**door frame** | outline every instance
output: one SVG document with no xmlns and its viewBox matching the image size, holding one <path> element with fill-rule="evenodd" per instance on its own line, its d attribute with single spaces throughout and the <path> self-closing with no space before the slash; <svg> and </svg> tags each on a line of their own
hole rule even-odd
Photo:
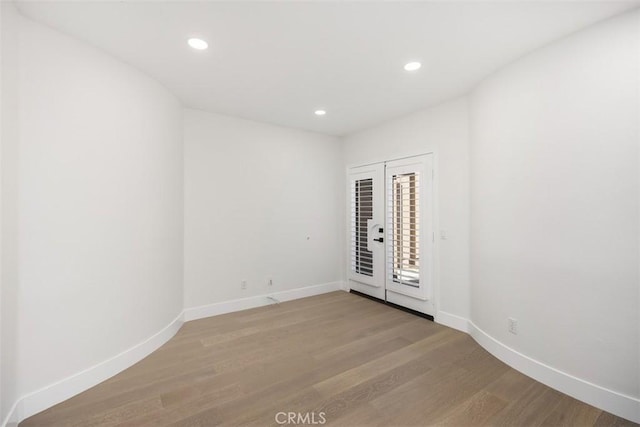
<svg viewBox="0 0 640 427">
<path fill-rule="evenodd" d="M 350 262 L 350 238 L 351 238 L 349 226 L 351 220 L 350 201 L 350 195 L 351 191 L 349 174 L 352 168 L 364 167 L 376 164 L 405 159 L 423 155 L 432 155 L 432 160 L 433 178 L 432 182 L 433 188 L 433 201 L 432 212 L 434 237 L 433 248 L 433 318 L 437 317 L 440 305 L 440 249 L 439 192 L 439 166 L 437 149 L 434 148 L 427 151 L 415 153 L 409 153 L 401 155 L 395 155 L 380 159 L 347 164 L 345 168 L 345 193 L 343 211 L 345 216 L 342 225 L 344 227 L 343 234 L 343 245 L 345 252 L 343 259 L 344 263 L 344 282 L 346 292 L 351 289 L 349 276 Z"/>
</svg>

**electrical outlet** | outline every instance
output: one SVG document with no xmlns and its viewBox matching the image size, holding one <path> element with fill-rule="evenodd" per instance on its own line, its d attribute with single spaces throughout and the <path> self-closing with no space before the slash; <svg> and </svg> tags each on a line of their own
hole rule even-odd
<svg viewBox="0 0 640 427">
<path fill-rule="evenodd" d="M 247 282 L 248 281 L 245 280 L 241 281 L 241 289 L 247 289 Z"/>
<path fill-rule="evenodd" d="M 513 334 L 516 335 L 518 334 L 518 323 L 517 319 L 512 318 L 508 318 L 508 331 Z"/>
</svg>

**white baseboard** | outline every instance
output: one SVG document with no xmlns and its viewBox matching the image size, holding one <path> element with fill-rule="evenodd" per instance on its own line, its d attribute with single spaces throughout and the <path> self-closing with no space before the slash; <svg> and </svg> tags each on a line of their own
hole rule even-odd
<svg viewBox="0 0 640 427">
<path fill-rule="evenodd" d="M 625 395 L 605 388 L 573 376 L 529 357 L 501 343 L 476 326 L 473 322 L 469 321 L 468 325 L 469 333 L 484 349 L 503 362 L 526 375 L 550 387 L 584 402 L 613 414 L 640 424 L 640 399 Z"/>
<path fill-rule="evenodd" d="M 3 427 L 14 427 L 21 421 L 39 412 L 65 400 L 113 376 L 136 363 L 157 349 L 176 334 L 183 322 L 267 305 L 273 303 L 266 297 L 271 296 L 282 302 L 345 289 L 344 284 L 338 281 L 259 296 L 251 297 L 186 309 L 167 326 L 143 342 L 103 362 L 41 389 L 21 397 L 14 405 L 2 424 Z M 604 388 L 568 374 L 531 358 L 499 342 L 467 319 L 450 313 L 439 311 L 436 316 L 436 322 L 470 334 L 481 346 L 504 363 L 546 385 L 582 401 L 616 415 L 640 424 L 640 399 L 629 396 Z"/>
<path fill-rule="evenodd" d="M 23 421 L 18 417 L 20 400 L 17 400 L 12 406 L 5 419 L 2 423 L 2 427 L 17 427 L 20 421 Z"/>
<path fill-rule="evenodd" d="M 8 415 L 2 423 L 2 427 L 14 427 L 23 420 L 82 392 L 117 374 L 136 363 L 160 347 L 175 335 L 185 321 L 193 320 L 236 311 L 268 305 L 274 303 L 267 298 L 271 296 L 282 302 L 340 290 L 344 288 L 343 282 L 339 281 L 329 283 L 283 291 L 260 296 L 251 297 L 186 309 L 164 328 L 143 342 L 107 360 L 57 382 L 21 397 L 12 407 Z"/>
<path fill-rule="evenodd" d="M 437 311 L 435 318 L 435 322 L 454 329 L 467 333 L 469 333 L 469 322 L 466 318 L 456 315 L 441 311 Z"/>
<path fill-rule="evenodd" d="M 477 343 L 498 359 L 515 369 L 532 378 L 550 387 L 591 405 L 616 415 L 640 424 L 640 400 L 605 388 L 578 378 L 554 368 L 527 356 L 505 345 L 492 337 L 466 318 L 439 310 L 435 317 L 436 322 L 471 335 Z"/>
<path fill-rule="evenodd" d="M 185 309 L 184 314 L 184 321 L 188 321 L 244 310 L 269 305 L 275 303 L 267 298 L 270 296 L 273 297 L 279 301 L 283 302 L 317 295 L 330 292 L 341 290 L 343 286 L 342 281 L 337 281 L 318 285 L 304 287 L 257 296 L 250 297 L 206 305 Z"/>
<path fill-rule="evenodd" d="M 146 340 L 123 352 L 111 358 L 57 382 L 23 396 L 15 403 L 1 426 L 13 427 L 23 420 L 33 415 L 72 397 L 94 386 L 128 368 L 150 354 L 174 336 L 183 324 L 182 312 L 170 324 Z"/>
</svg>

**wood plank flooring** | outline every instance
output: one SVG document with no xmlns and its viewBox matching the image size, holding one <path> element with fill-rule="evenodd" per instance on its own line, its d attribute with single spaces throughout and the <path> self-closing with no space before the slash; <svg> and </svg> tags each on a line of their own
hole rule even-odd
<svg viewBox="0 0 640 427">
<path fill-rule="evenodd" d="M 523 375 L 494 358 L 465 334 L 364 298 L 341 291 L 318 296 L 186 323 L 173 339 L 139 363 L 93 388 L 22 422 L 21 426 L 206 426 L 229 425 L 270 426 L 286 420 L 289 412 L 302 414 L 293 424 L 301 425 L 324 420 L 330 426 L 469 426 L 492 425 L 515 426 L 612 426 L 637 425 L 566 396 Z"/>
</svg>

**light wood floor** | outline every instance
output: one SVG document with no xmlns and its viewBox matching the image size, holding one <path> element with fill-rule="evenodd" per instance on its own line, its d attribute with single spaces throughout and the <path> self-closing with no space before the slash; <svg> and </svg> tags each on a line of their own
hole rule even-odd
<svg viewBox="0 0 640 427">
<path fill-rule="evenodd" d="M 633 424 L 555 391 L 513 370 L 490 355 L 465 334 L 364 298 L 341 291 L 314 297 L 186 323 L 173 339 L 141 362 L 96 387 L 24 421 L 20 426 L 155 426 L 276 425 L 277 412 L 315 413 L 315 422 L 321 421 L 321 411 L 328 425 L 356 426 L 483 425 L 527 426 L 539 425 L 616 426 Z"/>
</svg>

